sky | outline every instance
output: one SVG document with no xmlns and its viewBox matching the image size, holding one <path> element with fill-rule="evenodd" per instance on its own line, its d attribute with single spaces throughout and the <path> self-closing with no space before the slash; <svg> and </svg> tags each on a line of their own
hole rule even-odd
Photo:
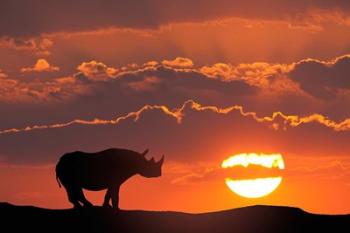
<svg viewBox="0 0 350 233">
<path fill-rule="evenodd" d="M 169 210 L 193 212 L 213 211 L 257 204 L 295 206 L 311 212 L 333 214 L 350 213 L 350 2 L 343 0 L 278 1 L 266 0 L 211 0 L 195 1 L 145 0 L 133 1 L 107 0 L 75 1 L 3 0 L 0 4 L 0 200 L 23 205 L 34 205 L 49 208 L 67 208 L 71 206 L 63 189 L 58 188 L 53 167 L 64 153 L 79 150 L 93 152 L 113 147 L 126 148 L 141 152 L 149 148 L 149 155 L 158 159 L 165 154 L 162 178 L 148 179 L 137 176 L 126 182 L 121 188 L 120 205 L 123 209 Z M 225 183 L 226 176 L 239 176 L 240 171 L 224 171 L 220 166 L 223 160 L 234 154 L 249 153 L 283 154 L 285 164 L 282 183 L 274 192 L 263 198 L 249 199 L 238 196 L 229 190 Z M 87 196 L 95 204 L 102 204 L 104 192 L 86 192 Z"/>
</svg>

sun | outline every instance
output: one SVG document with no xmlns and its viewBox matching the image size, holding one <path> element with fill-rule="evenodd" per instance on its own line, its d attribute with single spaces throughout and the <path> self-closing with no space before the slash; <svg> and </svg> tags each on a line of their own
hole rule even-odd
<svg viewBox="0 0 350 233">
<path fill-rule="evenodd" d="M 243 197 L 250 198 L 258 198 L 266 196 L 273 192 L 279 186 L 282 181 L 282 176 L 275 176 L 273 177 L 269 177 L 250 179 L 240 179 L 226 178 L 225 182 L 229 189 L 238 195 Z M 221 167 L 224 168 L 232 168 L 238 166 L 242 166 L 248 169 L 248 165 L 258 165 L 270 169 L 272 168 L 283 169 L 285 168 L 284 160 L 281 154 L 266 154 L 246 153 L 242 153 L 231 156 L 227 159 L 222 162 Z"/>
</svg>

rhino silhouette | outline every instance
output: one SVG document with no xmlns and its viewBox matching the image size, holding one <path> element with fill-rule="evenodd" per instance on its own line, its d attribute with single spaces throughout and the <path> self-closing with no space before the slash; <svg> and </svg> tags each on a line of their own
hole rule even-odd
<svg viewBox="0 0 350 233">
<path fill-rule="evenodd" d="M 130 150 L 117 148 L 113 148 L 93 153 L 89 153 L 78 151 L 64 154 L 59 160 L 56 166 L 56 178 L 59 186 L 63 185 L 67 193 L 69 201 L 77 208 L 84 206 L 93 206 L 84 196 L 83 189 L 97 191 L 107 189 L 104 199 L 103 206 L 110 207 L 110 199 L 114 209 L 119 210 L 119 191 L 121 184 L 134 175 L 138 174 L 148 178 L 161 176 L 161 168 L 164 161 L 164 156 L 157 162 L 152 158 L 148 160 L 144 157 L 148 153 L 148 149 L 141 153 Z"/>
</svg>

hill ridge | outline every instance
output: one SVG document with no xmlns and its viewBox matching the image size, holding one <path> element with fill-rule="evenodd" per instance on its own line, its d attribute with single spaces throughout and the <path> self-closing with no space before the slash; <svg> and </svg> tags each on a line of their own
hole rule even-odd
<svg viewBox="0 0 350 233">
<path fill-rule="evenodd" d="M 336 232 L 346 231 L 350 224 L 350 215 L 322 215 L 309 213 L 296 207 L 257 205 L 242 207 L 234 209 L 203 213 L 190 213 L 170 211 L 123 210 L 118 212 L 101 207 L 84 208 L 79 210 L 73 209 L 48 209 L 32 206 L 17 206 L 10 203 L 0 203 L 0 211 L 1 221 L 0 228 L 9 229 L 8 232 L 21 232 L 25 231 L 34 232 L 112 232 L 116 233 L 120 232 L 127 233 L 157 233 L 161 232 L 168 233 L 214 233 L 218 232 L 222 233 L 259 232 L 317 232 L 320 228 L 323 232 L 327 231 Z"/>
</svg>

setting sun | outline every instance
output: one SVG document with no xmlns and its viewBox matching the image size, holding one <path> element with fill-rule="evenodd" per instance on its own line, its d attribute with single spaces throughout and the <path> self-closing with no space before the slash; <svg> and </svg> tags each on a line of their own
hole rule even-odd
<svg viewBox="0 0 350 233">
<path fill-rule="evenodd" d="M 229 189 L 238 195 L 248 198 L 257 198 L 265 196 L 273 192 L 280 184 L 282 180 L 281 175 L 276 177 L 269 177 L 250 179 L 238 179 L 226 178 L 225 182 Z M 264 167 L 268 169 L 274 168 L 283 169 L 285 168 L 283 158 L 281 154 L 270 154 L 242 153 L 230 157 L 222 162 L 222 168 L 232 168 L 238 166 L 242 166 L 249 169 L 249 165 L 256 165 Z"/>
</svg>

